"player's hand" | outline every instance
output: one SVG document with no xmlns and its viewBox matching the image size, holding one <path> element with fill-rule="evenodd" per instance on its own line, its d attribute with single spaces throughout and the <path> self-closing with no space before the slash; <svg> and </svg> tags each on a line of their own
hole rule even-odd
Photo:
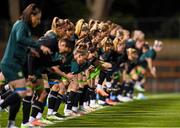
<svg viewBox="0 0 180 128">
<path fill-rule="evenodd" d="M 75 76 L 71 73 L 69 73 L 65 76 L 69 79 L 73 79 L 74 77 Z"/>
<path fill-rule="evenodd" d="M 51 54 L 51 50 L 47 47 L 42 45 L 40 47 L 41 51 L 45 54 Z"/>
<path fill-rule="evenodd" d="M 157 68 L 153 67 L 150 72 L 151 72 L 151 73 L 153 77 L 157 77 L 156 73 L 156 69 Z"/>
<path fill-rule="evenodd" d="M 32 49 L 31 48 L 31 52 L 32 56 L 34 56 L 39 58 L 40 56 L 38 52 L 36 50 Z"/>
</svg>

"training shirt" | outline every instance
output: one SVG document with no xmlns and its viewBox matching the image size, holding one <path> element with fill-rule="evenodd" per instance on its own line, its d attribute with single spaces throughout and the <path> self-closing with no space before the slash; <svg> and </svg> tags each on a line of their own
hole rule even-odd
<svg viewBox="0 0 180 128">
<path fill-rule="evenodd" d="M 12 65 L 12 64 L 16 65 L 17 64 L 23 66 L 24 66 L 27 59 L 28 47 L 30 47 L 40 49 L 40 44 L 36 41 L 33 40 L 31 36 L 31 32 L 29 27 L 27 23 L 26 22 L 22 20 L 19 20 L 13 25 L 9 38 L 4 55 L 1 61 L 1 64 L 8 65 Z"/>
<path fill-rule="evenodd" d="M 153 60 L 156 58 L 156 51 L 152 48 L 150 48 L 147 52 L 143 53 L 140 57 L 139 62 L 142 67 L 147 68 L 148 64 L 146 60 L 147 59 L 149 58 Z"/>
</svg>

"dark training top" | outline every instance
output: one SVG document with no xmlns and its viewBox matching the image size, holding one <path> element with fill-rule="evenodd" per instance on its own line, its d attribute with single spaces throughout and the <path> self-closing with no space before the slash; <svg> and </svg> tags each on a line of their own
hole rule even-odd
<svg viewBox="0 0 180 128">
<path fill-rule="evenodd" d="M 81 72 L 86 70 L 91 64 L 87 62 L 81 65 L 80 65 L 74 60 L 72 60 L 71 65 L 71 71 L 73 74 L 77 74 Z"/>
<path fill-rule="evenodd" d="M 22 66 L 23 69 L 23 65 L 24 66 L 27 59 L 28 47 L 37 48 L 39 49 L 40 48 L 40 44 L 36 41 L 32 40 L 31 33 L 30 29 L 26 22 L 22 20 L 18 20 L 13 26 L 13 27 L 10 34 L 6 49 L 3 57 L 1 61 L 1 64 L 8 65 L 12 65 L 12 64 L 16 65 L 17 64 Z"/>
<path fill-rule="evenodd" d="M 156 51 L 152 48 L 151 48 L 146 52 L 144 53 L 140 56 L 139 63 L 142 67 L 147 68 L 148 64 L 146 59 L 150 58 L 150 59 L 154 60 L 156 57 Z"/>
</svg>

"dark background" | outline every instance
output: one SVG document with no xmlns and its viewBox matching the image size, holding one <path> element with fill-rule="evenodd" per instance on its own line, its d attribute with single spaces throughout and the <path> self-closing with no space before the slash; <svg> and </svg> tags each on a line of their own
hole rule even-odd
<svg viewBox="0 0 180 128">
<path fill-rule="evenodd" d="M 117 23 L 130 30 L 136 29 L 140 29 L 144 31 L 149 38 L 180 38 L 180 0 L 168 0 L 164 1 L 160 0 L 114 0 L 112 4 L 111 8 L 107 17 L 104 18 L 109 19 Z M 50 20 L 50 22 L 55 15 L 61 18 L 68 18 L 75 22 L 80 18 L 89 19 L 89 11 L 86 5 L 86 0 L 20 0 L 20 7 L 22 11 L 28 4 L 33 2 L 39 5 L 42 9 L 43 14 L 41 20 L 46 21 Z M 9 11 L 8 0 L 0 0 L 0 19 L 6 20 L 10 20 Z M 46 28 L 40 32 L 44 32 L 50 26 L 48 21 L 46 23 Z"/>
<path fill-rule="evenodd" d="M 111 17 L 116 16 L 120 18 L 127 17 L 139 18 L 158 17 L 169 17 L 167 18 L 175 17 L 180 15 L 180 9 L 179 4 L 180 6 L 180 1 L 178 0 L 168 0 L 164 1 L 160 0 L 114 0 L 110 13 Z M 88 14 L 88 11 L 86 7 L 86 1 L 84 0 L 20 0 L 21 8 L 22 9 L 24 9 L 28 4 L 33 2 L 39 5 L 43 10 L 43 19 L 53 18 L 51 17 L 58 16 L 64 18 L 76 18 L 76 16 L 81 17 L 86 17 L 86 14 Z M 0 18 L 3 19 L 9 19 L 8 4 L 8 0 L 1 0 L 0 3 Z"/>
</svg>

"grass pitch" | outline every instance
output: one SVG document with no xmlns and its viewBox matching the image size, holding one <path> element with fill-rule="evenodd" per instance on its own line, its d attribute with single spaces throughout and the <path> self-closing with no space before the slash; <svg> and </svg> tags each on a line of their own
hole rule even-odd
<svg viewBox="0 0 180 128">
<path fill-rule="evenodd" d="M 104 108 L 83 116 L 72 119 L 71 119 L 56 123 L 55 125 L 49 126 L 50 127 L 180 127 L 180 94 L 153 94 L 148 96 L 148 99 L 145 100 L 135 101 L 127 103 L 121 103 L 118 105 Z M 0 114 L 0 123 L 1 127 L 5 127 L 7 122 L 8 114 L 4 112 Z M 17 121 L 17 125 L 20 126 L 20 123 L 22 119 L 22 115 L 21 110 L 18 114 Z M 62 113 L 62 106 L 59 111 Z"/>
</svg>

